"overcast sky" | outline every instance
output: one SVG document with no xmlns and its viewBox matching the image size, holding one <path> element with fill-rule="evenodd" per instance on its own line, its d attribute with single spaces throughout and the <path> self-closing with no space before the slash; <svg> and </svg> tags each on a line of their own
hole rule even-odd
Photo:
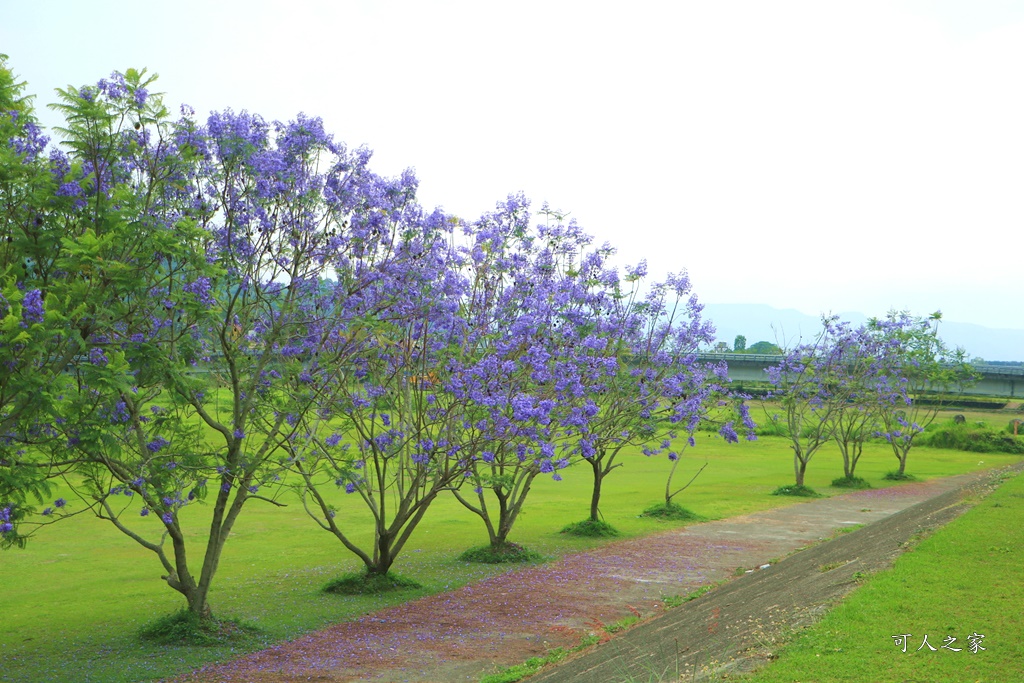
<svg viewBox="0 0 1024 683">
<path fill-rule="evenodd" d="M 855 311 L 878 316 L 895 307 L 926 315 L 940 308 L 946 320 L 1024 330 L 1024 1 L 981 0 L 674 2 L 513 2 L 180 0 L 162 3 L 99 0 L 0 0 L 0 48 L 42 106 L 53 101 L 53 88 L 94 82 L 112 71 L 144 67 L 161 75 L 158 84 L 170 103 L 189 102 L 200 114 L 229 107 L 284 121 L 299 112 L 321 116 L 340 141 L 373 148 L 375 170 L 390 175 L 412 166 L 421 180 L 421 201 L 471 219 L 517 190 L 569 213 L 599 241 L 617 246 L 622 264 L 647 258 L 653 275 L 686 269 L 701 300 L 716 303 L 762 303 L 809 313 Z"/>
</svg>

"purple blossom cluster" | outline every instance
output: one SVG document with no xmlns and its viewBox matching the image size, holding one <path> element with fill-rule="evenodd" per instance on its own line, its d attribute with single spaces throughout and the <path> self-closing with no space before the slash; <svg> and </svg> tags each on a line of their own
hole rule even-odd
<svg viewBox="0 0 1024 683">
<path fill-rule="evenodd" d="M 385 178 L 369 169 L 370 152 L 334 141 L 320 119 L 300 114 L 289 122 L 270 122 L 253 113 L 224 110 L 201 120 L 188 110 L 171 122 L 144 72 L 126 71 L 62 94 L 60 109 L 72 119 L 70 151 L 41 156 L 38 131 L 22 122 L 22 156 L 47 178 L 55 200 L 45 206 L 55 225 L 84 226 L 72 239 L 58 240 L 62 270 L 25 279 L 5 300 L 21 302 L 21 324 L 43 335 L 39 359 L 66 358 L 48 377 L 65 393 L 47 409 L 62 418 L 31 433 L 64 461 L 77 460 L 97 510 L 167 567 L 166 582 L 200 612 L 234 521 L 251 499 L 271 500 L 299 488 L 309 515 L 373 570 L 386 573 L 436 497 L 451 491 L 484 521 L 493 542 L 506 540 L 537 475 L 559 480 L 579 462 L 595 473 L 594 516 L 601 484 L 626 446 L 677 461 L 702 425 L 713 422 L 726 442 L 754 433 L 748 410 L 727 391 L 725 369 L 697 363 L 696 350 L 714 335 L 683 272 L 649 285 L 646 262 L 620 272 L 611 264 L 615 252 L 545 205 L 536 216 L 523 195 L 511 195 L 474 222 L 420 206 L 413 172 Z M 361 548 L 330 501 L 338 488 L 366 502 L 375 526 L 372 546 Z M 181 530 L 191 516 L 178 513 L 201 500 L 212 515 L 199 544 Z M 191 552 L 204 558 L 199 580 L 177 576 L 174 567 L 189 566 Z"/>
</svg>

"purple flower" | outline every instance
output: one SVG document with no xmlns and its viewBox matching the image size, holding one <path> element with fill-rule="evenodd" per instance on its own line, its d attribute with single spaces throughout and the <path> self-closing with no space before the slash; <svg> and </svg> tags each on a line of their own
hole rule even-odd
<svg viewBox="0 0 1024 683">
<path fill-rule="evenodd" d="M 156 453 L 169 444 L 169 441 L 160 436 L 152 441 L 146 444 L 146 449 L 153 453 Z"/>
<path fill-rule="evenodd" d="M 149 515 L 150 511 L 151 510 L 147 507 L 143 507 L 140 511 L 140 516 L 144 517 Z"/>
<path fill-rule="evenodd" d="M 59 498 L 53 502 L 56 508 L 62 508 L 67 504 L 66 500 L 62 498 Z"/>
<path fill-rule="evenodd" d="M 161 515 L 161 519 L 162 519 L 164 523 L 169 524 L 173 523 L 173 516 L 171 512 L 166 512 Z"/>
<path fill-rule="evenodd" d="M 53 508 L 48 507 L 43 510 L 42 515 L 44 516 L 48 516 L 52 515 L 53 511 Z"/>
<path fill-rule="evenodd" d="M 236 428 L 233 433 L 233 436 L 238 439 L 241 439 L 245 437 L 245 432 L 240 428 Z"/>
<path fill-rule="evenodd" d="M 44 310 L 41 291 L 38 289 L 34 289 L 25 294 L 23 301 L 23 320 L 26 325 L 34 324 L 43 322 L 44 314 Z"/>
<path fill-rule="evenodd" d="M 345 485 L 345 489 L 346 493 L 350 494 L 355 492 L 356 490 L 356 486 L 353 482 L 349 482 Z"/>
<path fill-rule="evenodd" d="M 96 347 L 89 350 L 89 362 L 100 367 L 103 367 L 107 365 L 109 361 L 103 349 Z"/>
<path fill-rule="evenodd" d="M 12 523 L 8 522 L 0 523 L 0 533 L 8 533 L 12 531 L 14 527 Z"/>
<path fill-rule="evenodd" d="M 248 489 L 249 493 L 255 494 L 259 490 L 259 486 L 257 485 L 250 485 Z"/>
<path fill-rule="evenodd" d="M 734 443 L 738 442 L 738 436 L 733 427 L 733 422 L 728 422 L 723 425 L 719 431 L 720 435 L 729 443 Z"/>
<path fill-rule="evenodd" d="M 325 439 L 325 444 L 330 447 L 335 447 L 341 441 L 341 437 L 338 433 L 334 433 Z"/>
</svg>

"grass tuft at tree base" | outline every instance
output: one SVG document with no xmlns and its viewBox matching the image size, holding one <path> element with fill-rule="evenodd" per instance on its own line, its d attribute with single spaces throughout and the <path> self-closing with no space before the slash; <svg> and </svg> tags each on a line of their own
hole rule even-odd
<svg viewBox="0 0 1024 683">
<path fill-rule="evenodd" d="M 833 480 L 831 486 L 839 488 L 864 489 L 869 489 L 873 487 L 864 479 L 857 477 L 848 477 L 844 476 Z"/>
<path fill-rule="evenodd" d="M 604 521 L 584 520 L 584 521 L 573 523 L 563 528 L 560 533 L 567 535 L 581 537 L 611 537 L 618 536 L 619 532 L 612 526 Z"/>
<path fill-rule="evenodd" d="M 421 584 L 393 573 L 381 574 L 372 574 L 365 572 L 344 575 L 329 582 L 321 590 L 326 593 L 342 595 L 378 595 L 391 592 L 416 589 L 422 588 Z"/>
<path fill-rule="evenodd" d="M 897 471 L 892 471 L 884 475 L 883 479 L 890 481 L 915 481 L 918 479 L 914 476 L 909 474 L 904 473 L 900 473 Z"/>
<path fill-rule="evenodd" d="M 771 495 L 779 495 L 803 497 L 809 497 L 816 498 L 822 496 L 811 488 L 803 485 L 786 485 L 780 487 L 773 491 Z"/>
<path fill-rule="evenodd" d="M 181 645 L 209 647 L 244 643 L 255 639 L 262 633 L 260 629 L 233 619 L 221 620 L 210 617 L 203 619 L 193 612 L 186 610 L 182 610 L 159 618 L 139 631 L 139 636 L 142 640 L 164 645 Z"/>
<path fill-rule="evenodd" d="M 645 509 L 640 516 L 669 521 L 703 521 L 707 519 L 675 503 L 666 503 L 662 502 L 651 506 Z"/>
<path fill-rule="evenodd" d="M 507 542 L 498 546 L 488 545 L 471 548 L 458 555 L 459 560 L 466 562 L 490 564 L 543 562 L 546 558 L 539 553 L 535 552 L 515 543 Z"/>
</svg>

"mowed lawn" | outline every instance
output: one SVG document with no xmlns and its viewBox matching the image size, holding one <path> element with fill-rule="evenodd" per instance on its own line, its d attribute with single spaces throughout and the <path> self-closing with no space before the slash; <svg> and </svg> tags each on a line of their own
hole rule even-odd
<svg viewBox="0 0 1024 683">
<path fill-rule="evenodd" d="M 185 671 L 207 662 L 237 656 L 239 649 L 153 646 L 138 641 L 137 630 L 157 617 L 180 609 L 185 601 L 161 581 L 162 568 L 154 556 L 106 523 L 86 513 L 42 529 L 25 550 L 11 550 L 0 554 L 0 681 L 145 681 Z M 228 542 L 210 600 L 217 616 L 242 619 L 263 629 L 265 636 L 249 649 L 431 592 L 445 591 L 506 569 L 466 564 L 454 558 L 464 549 L 487 542 L 482 522 L 447 495 L 436 501 L 393 570 L 423 584 L 423 590 L 384 597 L 344 597 L 323 594 L 318 590 L 329 579 L 361 567 L 338 541 L 311 523 L 294 494 L 285 493 L 283 510 L 259 501 L 249 502 Z M 704 434 L 696 448 L 687 450 L 676 482 L 685 482 L 707 457 L 708 469 L 676 501 L 707 518 L 719 518 L 792 503 L 799 500 L 769 495 L 779 485 L 792 483 L 792 455 L 785 440 L 770 437 L 730 445 Z M 589 502 L 590 470 L 576 467 L 563 471 L 564 482 L 539 477 L 511 539 L 553 558 L 602 542 L 559 535 L 562 525 L 585 518 Z M 668 528 L 666 523 L 638 517 L 643 508 L 662 499 L 669 461 L 632 453 L 606 481 L 601 507 L 607 521 L 630 537 Z M 1018 462 L 1020 457 L 923 449 L 912 451 L 907 471 L 924 479 Z M 843 473 L 837 450 L 829 446 L 814 457 L 806 483 L 829 496 L 841 492 L 828 484 Z M 869 444 L 857 473 L 876 487 L 888 485 L 881 477 L 897 463 L 884 444 Z M 370 542 L 369 515 L 356 497 L 337 493 L 339 515 L 360 543 Z M 199 542 L 209 508 L 195 506 L 180 513 L 184 525 Z M 137 518 L 137 507 L 129 510 L 131 519 L 147 523 L 150 534 L 160 533 L 156 520 Z M 67 489 L 61 492 L 73 509 L 82 507 Z"/>
</svg>

